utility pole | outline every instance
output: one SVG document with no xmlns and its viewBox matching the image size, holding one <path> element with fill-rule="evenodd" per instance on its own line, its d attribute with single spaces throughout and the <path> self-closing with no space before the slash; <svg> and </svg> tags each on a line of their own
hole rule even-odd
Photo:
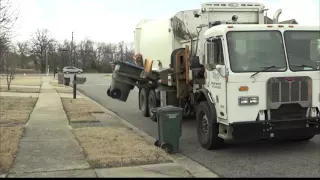
<svg viewBox="0 0 320 180">
<path fill-rule="evenodd" d="M 74 65 L 73 54 L 73 36 L 74 32 L 72 32 L 72 36 L 71 47 L 71 61 L 70 65 Z"/>
<path fill-rule="evenodd" d="M 45 55 L 46 63 L 47 77 L 49 75 L 49 71 L 48 58 L 48 51 L 49 50 L 45 49 Z"/>
</svg>

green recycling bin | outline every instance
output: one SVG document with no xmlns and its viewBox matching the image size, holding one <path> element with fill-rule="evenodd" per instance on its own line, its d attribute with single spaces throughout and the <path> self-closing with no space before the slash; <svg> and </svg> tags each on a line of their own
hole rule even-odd
<svg viewBox="0 0 320 180">
<path fill-rule="evenodd" d="M 183 109 L 178 107 L 173 106 L 169 105 L 171 106 L 166 106 L 158 108 L 155 110 L 158 126 L 158 134 L 159 138 L 155 143 L 155 145 L 165 150 L 170 154 L 179 152 L 179 142 L 182 132 L 182 117 Z"/>
</svg>

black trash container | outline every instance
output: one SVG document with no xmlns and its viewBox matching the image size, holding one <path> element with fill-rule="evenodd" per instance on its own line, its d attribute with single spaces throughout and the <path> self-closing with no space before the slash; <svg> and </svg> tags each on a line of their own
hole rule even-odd
<svg viewBox="0 0 320 180">
<path fill-rule="evenodd" d="M 70 77 L 64 77 L 64 84 L 65 86 L 69 86 L 70 82 Z"/>
</svg>

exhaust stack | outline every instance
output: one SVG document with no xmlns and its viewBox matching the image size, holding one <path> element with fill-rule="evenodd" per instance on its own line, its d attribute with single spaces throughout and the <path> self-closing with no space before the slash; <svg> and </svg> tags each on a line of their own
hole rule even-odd
<svg viewBox="0 0 320 180">
<path fill-rule="evenodd" d="M 278 24 L 279 23 L 279 19 L 278 21 L 280 14 L 281 16 L 282 10 L 283 9 L 280 9 L 276 11 L 273 18 L 273 24 Z"/>
</svg>

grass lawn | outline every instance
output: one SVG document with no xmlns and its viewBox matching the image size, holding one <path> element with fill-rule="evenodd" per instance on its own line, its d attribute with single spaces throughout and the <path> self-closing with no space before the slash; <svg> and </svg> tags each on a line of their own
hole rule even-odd
<svg viewBox="0 0 320 180">
<path fill-rule="evenodd" d="M 29 116 L 33 110 L 38 98 L 30 97 L 12 97 L 0 96 L 0 124 L 7 123 L 13 124 L 18 123 L 26 123 L 29 118 Z"/>
<path fill-rule="evenodd" d="M 102 113 L 105 111 L 99 107 L 95 104 L 88 100 L 84 98 L 75 99 L 67 98 L 61 98 L 62 103 L 65 111 L 67 115 L 70 122 L 81 122 L 92 121 L 96 121 L 96 119 L 90 114 L 93 113 Z"/>
<path fill-rule="evenodd" d="M 0 173 L 7 173 L 10 169 L 12 165 L 15 158 L 15 156 L 18 150 L 21 135 L 22 135 L 24 128 L 20 126 L 15 126 L 17 127 L 0 127 Z"/>
<path fill-rule="evenodd" d="M 75 135 L 83 149 L 91 166 L 96 168 L 100 168 L 104 167 L 109 168 L 113 167 L 134 166 L 150 164 L 156 164 L 161 163 L 172 162 L 172 159 L 162 150 L 152 145 L 147 142 L 141 137 L 137 135 L 132 131 L 126 128 L 114 127 L 90 127 L 88 128 L 78 128 L 73 130 Z"/>
</svg>

